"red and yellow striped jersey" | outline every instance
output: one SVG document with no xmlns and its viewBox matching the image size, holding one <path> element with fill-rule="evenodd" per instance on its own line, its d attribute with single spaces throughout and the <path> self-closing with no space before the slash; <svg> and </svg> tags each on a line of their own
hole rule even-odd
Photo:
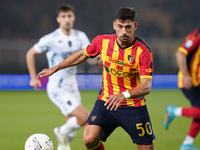
<svg viewBox="0 0 200 150">
<path fill-rule="evenodd" d="M 178 49 L 180 51 L 186 55 L 187 62 L 187 66 L 190 74 L 192 78 L 193 85 L 194 87 L 199 85 L 200 83 L 200 29 L 196 29 L 193 31 L 188 35 L 183 43 Z M 181 71 L 179 71 L 178 76 L 178 87 L 180 88 L 184 88 L 183 75 Z"/>
<path fill-rule="evenodd" d="M 139 37 L 134 37 L 133 42 L 129 46 L 125 47 L 121 47 L 117 42 L 116 37 L 116 33 L 115 32 L 111 33 L 108 33 L 97 36 L 89 46 L 85 48 L 85 53 L 90 57 L 94 57 L 100 53 L 102 59 L 103 65 L 102 81 L 103 80 L 101 91 L 100 89 L 99 99 L 106 101 L 106 96 L 112 95 L 131 90 L 141 84 L 140 78 L 148 78 L 152 79 L 153 67 L 153 59 L 152 52 L 148 45 Z M 133 106 L 137 107 L 142 106 L 146 104 L 144 95 L 142 97 L 131 99 L 125 99 L 121 106 Z"/>
</svg>

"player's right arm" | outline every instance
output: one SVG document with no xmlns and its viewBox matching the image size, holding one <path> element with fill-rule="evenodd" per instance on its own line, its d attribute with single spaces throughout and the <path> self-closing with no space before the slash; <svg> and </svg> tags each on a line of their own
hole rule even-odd
<svg viewBox="0 0 200 150">
<path fill-rule="evenodd" d="M 32 47 L 27 51 L 26 56 L 26 61 L 28 69 L 30 76 L 31 80 L 30 78 L 30 83 L 28 84 L 36 90 L 38 90 L 38 86 L 41 86 L 41 84 L 40 80 L 37 79 L 37 75 L 35 65 L 35 55 L 36 55 L 38 54 L 34 48 L 35 47 Z"/>
<path fill-rule="evenodd" d="M 86 56 L 85 50 L 83 49 L 81 50 L 80 50 L 74 53 L 68 57 L 66 59 L 56 66 L 51 68 L 45 69 L 44 69 L 38 74 L 37 78 L 47 76 L 49 76 L 62 69 L 74 66 L 79 64 L 83 62 L 89 58 L 87 54 Z"/>
</svg>

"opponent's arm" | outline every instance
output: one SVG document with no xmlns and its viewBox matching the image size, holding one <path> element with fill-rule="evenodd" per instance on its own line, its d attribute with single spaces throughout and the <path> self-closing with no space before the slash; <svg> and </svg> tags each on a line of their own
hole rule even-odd
<svg viewBox="0 0 200 150">
<path fill-rule="evenodd" d="M 131 95 L 130 96 L 129 98 L 135 98 L 143 96 L 149 94 L 151 90 L 152 80 L 153 79 L 146 78 L 142 78 L 141 80 L 141 84 L 136 87 L 133 89 L 127 92 Z M 113 108 L 115 110 L 117 110 L 119 106 L 125 99 L 125 98 L 124 94 L 120 93 L 121 94 L 112 95 L 105 98 L 108 98 L 105 104 L 105 107 L 106 105 L 108 110 L 109 108 L 112 112 Z"/>
<path fill-rule="evenodd" d="M 80 50 L 74 53 L 68 57 L 66 59 L 56 66 L 52 68 L 44 69 L 38 74 L 37 78 L 47 76 L 49 76 L 53 74 L 59 70 L 73 66 L 77 65 L 81 63 L 87 59 L 88 59 L 88 57 L 85 53 L 83 48 L 82 50 Z"/>
<path fill-rule="evenodd" d="M 175 55 L 176 57 L 177 64 L 179 69 L 182 73 L 183 75 L 184 85 L 186 89 L 190 89 L 192 86 L 192 79 L 190 75 L 188 70 L 187 65 L 186 55 L 180 51 L 177 51 Z"/>
<path fill-rule="evenodd" d="M 27 66 L 30 76 L 31 80 L 30 78 L 30 82 L 29 85 L 31 86 L 36 90 L 38 90 L 37 86 L 41 86 L 41 84 L 40 80 L 37 80 L 37 77 L 35 65 L 35 55 L 39 54 L 35 51 L 34 47 L 32 47 L 27 51 L 26 56 L 26 60 Z"/>
</svg>

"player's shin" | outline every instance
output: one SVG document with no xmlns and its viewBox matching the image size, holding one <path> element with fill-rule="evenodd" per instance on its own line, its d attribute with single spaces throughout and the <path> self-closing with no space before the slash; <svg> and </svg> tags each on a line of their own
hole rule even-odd
<svg viewBox="0 0 200 150">
<path fill-rule="evenodd" d="M 192 137 L 193 138 L 195 138 L 196 137 L 200 130 L 200 119 L 193 119 L 193 121 L 192 121 L 188 135 Z"/>
</svg>

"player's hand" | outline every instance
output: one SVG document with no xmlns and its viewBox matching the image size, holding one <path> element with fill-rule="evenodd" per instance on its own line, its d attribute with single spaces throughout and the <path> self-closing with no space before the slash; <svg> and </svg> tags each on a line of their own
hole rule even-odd
<svg viewBox="0 0 200 150">
<path fill-rule="evenodd" d="M 35 89 L 36 90 L 38 90 L 38 86 L 41 87 L 42 85 L 39 79 L 35 78 L 33 79 L 31 79 L 29 85 Z"/>
<path fill-rule="evenodd" d="M 39 73 L 37 77 L 38 80 L 41 76 L 42 77 L 49 76 L 53 74 L 57 71 L 55 68 L 55 67 L 52 68 L 44 69 L 40 72 Z"/>
<path fill-rule="evenodd" d="M 192 88 L 192 80 L 191 76 L 186 76 L 184 77 L 183 77 L 185 90 L 186 88 L 187 90 Z"/>
<path fill-rule="evenodd" d="M 121 94 L 111 95 L 106 97 L 107 99 L 106 103 L 103 105 L 108 107 L 106 108 L 109 109 L 112 111 L 114 109 L 116 111 L 121 103 L 125 100 L 125 99 L 124 95 L 120 93 Z"/>
</svg>

